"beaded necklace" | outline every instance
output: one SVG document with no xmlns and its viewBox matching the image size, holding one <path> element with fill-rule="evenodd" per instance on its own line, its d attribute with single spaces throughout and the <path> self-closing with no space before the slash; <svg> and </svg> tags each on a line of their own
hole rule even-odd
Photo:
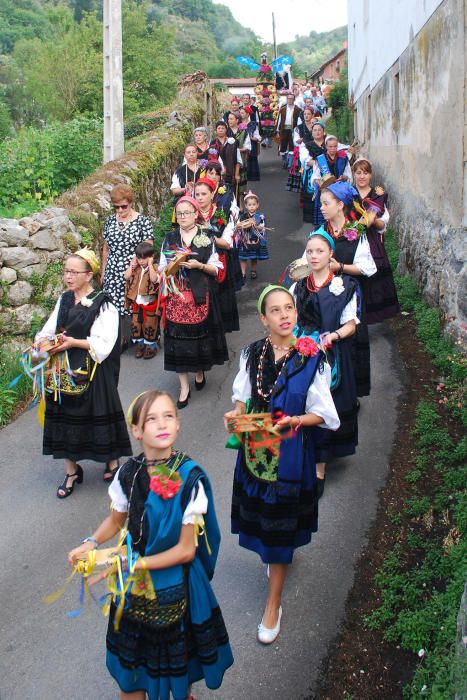
<svg viewBox="0 0 467 700">
<path fill-rule="evenodd" d="M 286 351 L 290 349 L 290 345 L 286 346 L 282 346 L 274 344 L 271 342 L 272 347 L 276 350 L 281 351 Z"/>
<path fill-rule="evenodd" d="M 208 214 L 203 213 L 200 209 L 200 214 L 202 218 L 206 223 L 210 220 L 214 213 L 216 206 L 213 202 L 211 204 L 207 213 Z"/>
<path fill-rule="evenodd" d="M 340 229 L 336 232 L 334 232 L 333 228 L 330 222 L 328 222 L 327 227 L 329 234 L 335 239 L 337 239 L 341 237 L 344 232 L 345 227 L 346 227 L 349 222 L 349 221 L 348 217 L 345 217 L 345 219 L 344 223 Z"/>
<path fill-rule="evenodd" d="M 264 393 L 262 388 L 263 380 L 263 376 L 264 362 L 268 347 L 273 345 L 269 337 L 266 340 L 258 362 L 257 381 L 257 394 L 264 400 L 269 399 L 276 385 L 283 373 L 288 359 L 290 355 L 294 350 L 293 346 L 289 347 L 283 359 L 283 364 L 273 385 L 268 393 Z"/>
<path fill-rule="evenodd" d="M 307 278 L 306 281 L 307 290 L 311 293 L 317 293 L 321 289 L 327 286 L 332 280 L 335 274 L 330 270 L 328 275 L 325 280 L 321 285 L 316 284 L 314 277 L 312 272 Z"/>
</svg>

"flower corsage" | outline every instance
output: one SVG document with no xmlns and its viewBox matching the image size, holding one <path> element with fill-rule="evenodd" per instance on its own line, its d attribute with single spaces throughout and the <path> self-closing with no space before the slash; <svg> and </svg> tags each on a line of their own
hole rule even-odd
<svg viewBox="0 0 467 700">
<path fill-rule="evenodd" d="M 312 338 L 304 336 L 296 340 L 294 346 L 296 351 L 304 357 L 314 357 L 318 354 L 319 350 L 319 346 Z"/>
<path fill-rule="evenodd" d="M 197 247 L 202 248 L 207 247 L 212 245 L 212 241 L 210 237 L 203 232 L 201 231 L 194 236 L 193 240 L 193 244 Z"/>
<path fill-rule="evenodd" d="M 180 454 L 171 467 L 165 463 L 156 465 L 150 468 L 150 478 L 149 489 L 165 500 L 173 498 L 179 491 L 183 483 L 182 479 L 177 469 L 181 462 Z"/>
<path fill-rule="evenodd" d="M 85 296 L 81 298 L 80 302 L 83 306 L 88 308 L 92 306 L 93 302 L 94 301 L 86 296 Z"/>
<path fill-rule="evenodd" d="M 214 217 L 218 226 L 225 226 L 227 222 L 226 214 L 224 210 L 221 208 L 217 209 L 214 214 Z"/>
<path fill-rule="evenodd" d="M 344 292 L 345 288 L 343 282 L 342 277 L 338 276 L 334 276 L 329 286 L 329 291 L 334 295 L 338 296 Z"/>
</svg>

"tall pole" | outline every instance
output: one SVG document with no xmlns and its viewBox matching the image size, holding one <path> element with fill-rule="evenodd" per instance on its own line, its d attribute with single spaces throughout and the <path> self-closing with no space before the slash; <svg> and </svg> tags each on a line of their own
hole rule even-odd
<svg viewBox="0 0 467 700">
<path fill-rule="evenodd" d="M 103 51 L 104 73 L 104 141 L 103 158 L 104 164 L 119 157 L 124 151 L 123 108 L 122 50 L 122 21 L 121 0 L 104 0 L 103 7 Z"/>
<path fill-rule="evenodd" d="M 275 23 L 275 17 L 273 12 L 272 15 L 272 21 L 273 37 L 274 57 L 274 59 L 277 59 L 277 47 L 276 42 Z"/>
</svg>

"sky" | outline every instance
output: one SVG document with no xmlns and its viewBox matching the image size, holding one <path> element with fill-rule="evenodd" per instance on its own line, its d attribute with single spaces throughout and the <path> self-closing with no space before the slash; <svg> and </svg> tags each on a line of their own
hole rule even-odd
<svg viewBox="0 0 467 700">
<path fill-rule="evenodd" d="M 228 6 L 236 20 L 246 27 L 250 28 L 259 36 L 272 44 L 272 20 L 271 15 L 274 11 L 275 18 L 277 43 L 293 40 L 295 35 L 306 36 L 312 31 L 323 32 L 347 24 L 347 0 L 221 0 L 213 0 L 217 4 L 222 4 Z"/>
</svg>

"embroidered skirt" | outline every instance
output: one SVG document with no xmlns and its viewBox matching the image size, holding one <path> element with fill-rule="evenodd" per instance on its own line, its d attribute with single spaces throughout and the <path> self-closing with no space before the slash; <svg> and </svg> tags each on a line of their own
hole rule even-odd
<svg viewBox="0 0 467 700">
<path fill-rule="evenodd" d="M 239 534 L 239 545 L 253 551 L 259 555 L 264 563 L 281 563 L 288 564 L 292 562 L 294 550 L 298 547 L 307 544 L 311 541 L 312 533 L 317 531 L 318 519 L 318 502 L 316 482 L 316 468 L 314 462 L 309 462 L 304 468 L 298 498 L 290 499 L 282 495 L 277 487 L 277 482 L 267 483 L 254 478 L 246 468 L 243 450 L 240 450 L 234 475 L 231 514 L 231 530 L 233 534 Z"/>
<path fill-rule="evenodd" d="M 216 283 L 212 283 L 209 288 L 208 314 L 206 319 L 198 323 L 176 323 L 167 319 L 164 331 L 164 369 L 168 371 L 183 372 L 195 372 L 199 370 L 207 371 L 215 365 L 221 365 L 228 360 L 228 353 L 218 296 L 213 290 Z"/>
<path fill-rule="evenodd" d="M 116 372 L 109 358 L 97 366 L 94 377 L 86 392 L 79 396 L 62 396 L 61 403 L 55 402 L 47 396 L 43 437 L 43 455 L 52 455 L 55 459 L 86 460 L 105 462 L 124 456 L 130 456 L 132 452 L 126 422 L 117 388 Z"/>
<path fill-rule="evenodd" d="M 191 564 L 188 582 L 188 616 L 168 633 L 160 632 L 155 634 L 140 624 L 129 621 L 123 613 L 118 633 L 114 629 L 113 621 L 115 609 L 111 609 L 107 635 L 107 667 L 123 692 L 130 693 L 143 690 L 148 694 L 149 700 L 187 700 L 189 685 L 204 678 L 208 688 L 215 689 L 221 685 L 225 670 L 233 664 L 233 658 L 222 614 L 201 563 L 195 559 Z"/>
</svg>

